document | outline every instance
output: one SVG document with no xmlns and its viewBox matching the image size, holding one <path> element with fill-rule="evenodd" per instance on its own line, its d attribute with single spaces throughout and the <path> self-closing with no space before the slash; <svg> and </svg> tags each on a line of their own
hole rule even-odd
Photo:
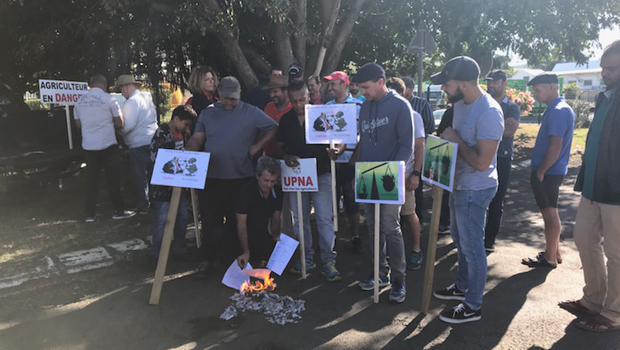
<svg viewBox="0 0 620 350">
<path fill-rule="evenodd" d="M 299 242 L 285 234 L 280 234 L 280 240 L 277 242 L 266 267 L 278 275 L 281 275 L 284 270 L 289 262 L 295 251 L 299 243 Z"/>
<path fill-rule="evenodd" d="M 250 276 L 244 274 L 242 269 L 239 266 L 236 259 L 235 259 L 227 270 L 222 280 L 222 283 L 227 286 L 236 290 L 240 290 L 241 286 L 244 282 L 248 282 L 250 280 Z M 252 269 L 252 266 L 248 263 L 246 267 L 248 269 Z"/>
</svg>

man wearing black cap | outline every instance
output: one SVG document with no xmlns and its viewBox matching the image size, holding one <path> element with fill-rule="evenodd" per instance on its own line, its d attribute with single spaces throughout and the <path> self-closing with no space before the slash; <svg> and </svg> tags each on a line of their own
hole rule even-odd
<svg viewBox="0 0 620 350">
<path fill-rule="evenodd" d="M 221 229 L 225 222 L 233 227 L 236 219 L 234 207 L 234 199 L 238 189 L 254 177 L 251 158 L 263 148 L 267 142 L 275 137 L 277 126 L 276 122 L 255 106 L 240 101 L 241 86 L 235 77 L 227 76 L 221 80 L 218 89 L 221 100 L 203 109 L 197 122 L 195 132 L 187 143 L 186 149 L 192 151 L 203 150 L 210 153 L 209 167 L 205 187 L 199 194 L 203 236 L 204 242 L 201 248 L 204 259 L 194 277 L 199 280 L 207 277 L 207 271 L 216 259 L 221 248 L 215 232 Z M 259 137 L 262 131 L 263 136 Z"/>
<path fill-rule="evenodd" d="M 498 149 L 497 156 L 498 190 L 489 207 L 485 229 L 485 248 L 488 253 L 494 251 L 495 239 L 499 231 L 503 210 L 503 204 L 509 182 L 512 162 L 513 148 L 513 141 L 514 135 L 518 127 L 520 118 L 520 107 L 506 96 L 507 78 L 506 74 L 501 70 L 494 70 L 487 75 L 486 79 L 487 87 L 487 91 L 501 106 L 504 118 L 504 132 Z"/>
<path fill-rule="evenodd" d="M 451 103 L 454 103 L 452 127 L 447 127 L 440 136 L 445 139 L 459 144 L 454 181 L 454 189 L 450 196 L 450 232 L 458 253 L 458 266 L 456 282 L 444 289 L 435 291 L 434 296 L 440 299 L 462 301 L 455 307 L 446 309 L 439 315 L 442 321 L 454 324 L 476 321 L 481 318 L 482 302 L 487 272 L 487 263 L 483 240 L 486 213 L 489 205 L 497 190 L 496 152 L 503 133 L 503 117 L 500 105 L 477 84 L 480 70 L 476 61 L 466 56 L 459 56 L 448 61 L 442 71 L 431 77 L 433 84 L 441 84 Z"/>
<path fill-rule="evenodd" d="M 352 162 L 357 161 L 369 162 L 388 161 L 400 161 L 407 162 L 411 156 L 414 146 L 414 139 L 413 112 L 409 103 L 394 91 L 387 88 L 385 82 L 385 72 L 380 65 L 373 63 L 366 63 L 356 74 L 353 81 L 358 83 L 366 100 L 361 107 L 359 115 L 359 142 L 352 158 Z M 399 220 L 401 205 L 392 205 L 382 204 L 380 210 L 381 232 L 381 242 L 386 245 L 389 252 L 389 266 L 386 257 L 386 246 L 380 247 L 380 272 L 379 287 L 390 285 L 390 266 L 392 285 L 388 300 L 400 303 L 405 300 L 406 292 L 405 280 L 406 274 L 406 264 L 403 238 Z M 364 203 L 367 225 L 370 229 L 374 226 L 373 205 Z M 374 290 L 374 280 L 372 276 L 360 282 L 360 287 L 364 290 Z M 368 241 L 373 242 L 374 238 Z M 373 246 L 371 242 L 371 251 Z"/>
<path fill-rule="evenodd" d="M 559 240 L 561 232 L 561 223 L 558 211 L 558 199 L 559 189 L 564 177 L 567 173 L 574 127 L 575 116 L 571 108 L 558 93 L 558 75 L 551 73 L 543 73 L 531 79 L 528 85 L 532 87 L 534 97 L 537 101 L 549 105 L 545 111 L 532 154 L 532 170 L 530 181 L 536 202 L 543 216 L 546 247 L 545 251 L 532 258 L 523 258 L 522 263 L 531 267 L 540 267 L 555 268 L 561 260 L 559 249 Z"/>
<path fill-rule="evenodd" d="M 292 63 L 288 68 L 287 72 L 288 76 L 289 83 L 291 83 L 295 81 L 303 81 L 304 70 L 303 69 L 300 65 L 296 63 Z"/>
</svg>

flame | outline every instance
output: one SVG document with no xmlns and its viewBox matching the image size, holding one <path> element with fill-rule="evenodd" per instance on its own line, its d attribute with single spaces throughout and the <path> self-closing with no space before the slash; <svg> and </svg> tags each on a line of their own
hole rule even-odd
<svg viewBox="0 0 620 350">
<path fill-rule="evenodd" d="M 276 286 L 274 282 L 274 279 L 270 277 L 271 270 L 256 270 L 251 276 L 262 279 L 263 281 L 258 280 L 254 282 L 248 281 L 244 282 L 240 287 L 240 291 L 247 294 L 251 294 L 263 290 L 267 290 L 271 291 L 275 289 Z"/>
</svg>

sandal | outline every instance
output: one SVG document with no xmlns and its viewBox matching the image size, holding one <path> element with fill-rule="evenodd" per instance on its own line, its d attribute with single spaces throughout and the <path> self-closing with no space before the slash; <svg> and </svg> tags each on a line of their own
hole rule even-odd
<svg viewBox="0 0 620 350">
<path fill-rule="evenodd" d="M 561 257 L 559 258 L 557 258 L 557 262 L 558 264 L 562 264 L 563 261 Z M 538 252 L 540 253 L 537 255 L 537 257 L 542 256 L 545 252 L 543 251 L 542 252 Z"/>
<path fill-rule="evenodd" d="M 522 259 L 521 263 L 527 266 L 534 268 L 539 267 L 543 267 L 555 269 L 558 265 L 553 265 L 548 262 L 540 253 L 539 255 L 533 258 L 526 258 Z"/>
<path fill-rule="evenodd" d="M 612 324 L 610 320 L 603 316 L 599 315 L 588 320 L 584 320 L 577 323 L 576 322 L 576 326 L 581 329 L 588 331 L 597 332 L 606 332 L 611 331 L 620 330 L 620 324 L 616 325 Z"/>
<path fill-rule="evenodd" d="M 597 314 L 596 312 L 589 309 L 583 305 L 580 301 L 581 300 L 564 300 L 566 301 L 562 301 L 558 302 L 558 306 L 563 309 L 574 314 L 577 313 L 582 313 L 594 316 L 598 315 Z"/>
</svg>

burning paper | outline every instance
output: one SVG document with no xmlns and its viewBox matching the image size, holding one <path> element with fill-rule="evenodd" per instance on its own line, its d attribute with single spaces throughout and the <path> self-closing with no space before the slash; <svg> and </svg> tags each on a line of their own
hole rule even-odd
<svg viewBox="0 0 620 350">
<path fill-rule="evenodd" d="M 281 297 L 275 293 L 269 292 L 265 290 L 246 295 L 246 293 L 237 293 L 229 298 L 233 301 L 233 305 L 229 306 L 219 318 L 227 320 L 235 316 L 238 309 L 241 313 L 247 310 L 260 312 L 266 315 L 269 322 L 281 325 L 289 323 L 298 323 L 301 319 L 300 313 L 305 310 L 305 300 L 296 300 L 288 296 Z M 231 308 L 235 310 L 233 315 Z"/>
</svg>

